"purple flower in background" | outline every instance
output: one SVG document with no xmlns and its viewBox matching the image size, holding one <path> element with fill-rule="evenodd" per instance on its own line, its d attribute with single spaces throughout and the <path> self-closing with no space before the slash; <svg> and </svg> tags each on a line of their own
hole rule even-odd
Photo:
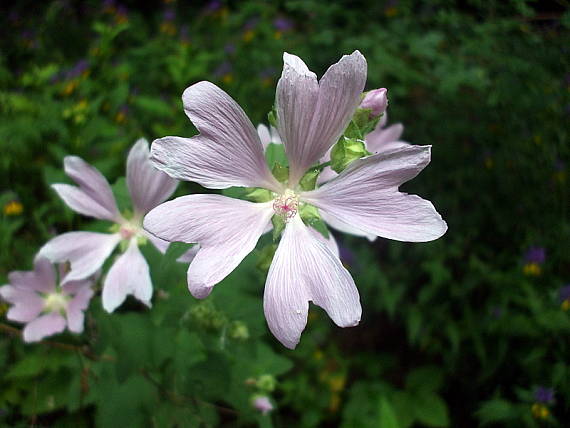
<svg viewBox="0 0 570 428">
<path fill-rule="evenodd" d="M 174 8 L 167 8 L 163 13 L 163 20 L 169 22 L 174 21 L 176 17 L 176 12 Z"/>
<path fill-rule="evenodd" d="M 550 403 L 554 401 L 554 396 L 555 396 L 553 388 L 549 388 L 542 386 L 538 386 L 535 390 L 534 394 L 534 398 L 536 402 L 546 404 Z"/>
<path fill-rule="evenodd" d="M 7 319 L 26 324 L 23 330 L 23 339 L 27 342 L 34 342 L 63 331 L 67 328 L 74 333 L 79 333 L 83 332 L 84 316 L 83 312 L 87 307 L 93 294 L 91 278 L 79 280 L 71 280 L 60 265 L 58 284 L 56 271 L 48 259 L 39 256 L 34 260 L 34 271 L 14 271 L 9 274 L 9 284 L 0 287 L 0 296 L 12 305 L 7 314 Z"/>
<path fill-rule="evenodd" d="M 253 401 L 253 407 L 257 410 L 263 414 L 266 414 L 272 411 L 274 408 L 271 402 L 267 396 L 257 396 Z"/>
<path fill-rule="evenodd" d="M 277 17 L 273 22 L 274 28 L 279 31 L 285 32 L 290 30 L 294 27 L 292 21 L 286 18 L 282 17 Z"/>
<path fill-rule="evenodd" d="M 570 284 L 568 284 L 560 288 L 559 293 L 559 297 L 560 303 L 562 303 L 567 300 L 570 300 Z"/>
<path fill-rule="evenodd" d="M 524 261 L 527 263 L 532 263 L 540 265 L 544 263 L 546 258 L 546 252 L 543 247 L 535 246 L 530 246 L 524 255 Z"/>
<path fill-rule="evenodd" d="M 379 89 L 371 90 L 365 94 L 365 96 L 360 105 L 360 108 L 365 109 L 370 109 L 372 116 L 378 116 L 382 115 L 385 111 L 388 105 L 387 90 L 386 88 L 381 88 Z"/>
<path fill-rule="evenodd" d="M 236 48 L 235 44 L 231 43 L 229 43 L 224 46 L 224 52 L 227 54 L 233 54 L 236 52 Z"/>
<path fill-rule="evenodd" d="M 228 74 L 232 72 L 233 68 L 232 64 L 228 61 L 226 61 L 222 63 L 214 70 L 213 75 L 218 78 Z"/>
<path fill-rule="evenodd" d="M 190 292 L 197 298 L 207 298 L 215 285 L 231 273 L 252 250 L 274 216 L 282 219 L 285 227 L 269 271 L 264 291 L 264 311 L 271 332 L 287 347 L 295 348 L 306 325 L 310 301 L 323 308 L 337 325 L 344 327 L 358 325 L 361 314 L 359 295 L 351 275 L 341 264 L 336 245 L 302 221 L 299 211 L 308 204 L 339 223 L 349 225 L 360 232 L 402 241 L 423 242 L 437 239 L 445 233 L 447 226 L 430 202 L 413 195 L 398 192 L 398 187 L 418 174 L 430 162 L 430 146 L 411 146 L 399 151 L 356 160 L 335 179 L 312 191 L 303 191 L 299 183 L 306 171 L 323 157 L 343 133 L 359 105 L 366 78 L 366 59 L 357 50 L 330 67 L 319 81 L 299 57 L 285 53 L 283 73 L 277 86 L 276 105 L 279 132 L 289 161 L 289 176 L 286 184 L 278 182 L 268 168 L 259 136 L 244 112 L 230 96 L 210 82 L 200 82 L 186 89 L 183 95 L 184 110 L 201 134 L 192 138 L 166 137 L 153 141 L 151 159 L 156 167 L 177 179 L 194 181 L 213 190 L 234 187 L 259 187 L 275 193 L 274 199 L 267 202 L 255 203 L 215 194 L 186 195 L 156 207 L 145 217 L 144 226 L 151 233 L 169 242 L 200 243 L 200 249 L 189 267 L 187 277 Z"/>
<path fill-rule="evenodd" d="M 70 208 L 81 214 L 114 223 L 114 233 L 79 232 L 65 233 L 50 240 L 41 248 L 39 254 L 48 258 L 54 262 L 71 262 L 71 270 L 67 276 L 67 280 L 79 280 L 90 276 L 100 268 L 120 242 L 125 250 L 112 265 L 104 281 L 102 299 L 105 310 L 111 312 L 124 302 L 127 295 L 132 295 L 149 307 L 152 294 L 152 286 L 148 265 L 139 249 L 139 243 L 149 239 L 159 251 L 165 252 L 169 244 L 145 232 L 142 228 L 142 218 L 147 212 L 167 199 L 175 190 L 177 182 L 153 167 L 149 159 L 148 141 L 141 139 L 134 144 L 129 153 L 127 161 L 127 185 L 134 207 L 134 213 L 131 219 L 126 219 L 120 214 L 110 186 L 105 178 L 97 169 L 75 156 L 67 156 L 64 160 L 65 171 L 80 187 L 64 184 L 55 184 L 51 186 Z"/>
<path fill-rule="evenodd" d="M 68 70 L 65 77 L 69 80 L 79 77 L 86 71 L 87 71 L 89 67 L 89 63 L 86 59 L 82 59 L 76 63 L 75 64 L 72 68 Z"/>
<path fill-rule="evenodd" d="M 208 13 L 212 13 L 218 10 L 222 7 L 222 2 L 219 0 L 212 0 L 206 5 L 205 10 Z"/>
</svg>

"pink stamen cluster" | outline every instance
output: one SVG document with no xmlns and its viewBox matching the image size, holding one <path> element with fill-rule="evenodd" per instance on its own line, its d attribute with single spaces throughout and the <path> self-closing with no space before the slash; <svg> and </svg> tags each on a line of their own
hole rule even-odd
<svg viewBox="0 0 570 428">
<path fill-rule="evenodd" d="M 273 209 L 276 215 L 281 216 L 285 222 L 286 222 L 293 218 L 298 213 L 299 197 L 293 192 L 288 190 L 283 194 L 276 198 L 273 203 Z"/>
</svg>

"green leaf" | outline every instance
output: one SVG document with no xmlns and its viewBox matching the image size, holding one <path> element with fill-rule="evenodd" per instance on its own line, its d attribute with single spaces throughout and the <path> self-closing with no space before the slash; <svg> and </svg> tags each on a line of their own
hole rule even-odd
<svg viewBox="0 0 570 428">
<path fill-rule="evenodd" d="M 382 397 L 380 401 L 379 427 L 384 428 L 400 428 L 396 415 L 393 408 L 389 402 L 385 397 Z"/>
<path fill-rule="evenodd" d="M 406 379 L 406 389 L 415 392 L 433 392 L 437 391 L 441 388 L 443 381 L 443 374 L 441 368 L 434 366 L 425 366 L 412 370 L 408 375 Z"/>
<path fill-rule="evenodd" d="M 499 422 L 502 422 L 519 417 L 517 411 L 511 402 L 498 398 L 484 402 L 476 413 L 477 418 L 479 419 L 482 425 Z"/>
<path fill-rule="evenodd" d="M 416 417 L 422 424 L 433 427 L 445 427 L 449 426 L 449 418 L 447 405 L 439 395 L 432 393 L 422 393 L 416 396 L 414 411 Z"/>
</svg>

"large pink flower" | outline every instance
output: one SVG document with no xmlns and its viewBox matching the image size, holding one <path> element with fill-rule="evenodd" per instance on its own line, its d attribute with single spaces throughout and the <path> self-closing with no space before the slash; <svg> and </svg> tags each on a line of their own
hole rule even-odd
<svg viewBox="0 0 570 428">
<path fill-rule="evenodd" d="M 188 269 L 188 286 L 194 297 L 207 297 L 214 286 L 234 270 L 246 255 L 251 252 L 274 215 L 286 219 L 287 223 L 267 277 L 264 296 L 264 310 L 270 330 L 287 347 L 294 349 L 307 322 L 309 300 L 323 308 L 338 326 L 345 327 L 357 325 L 361 316 L 359 296 L 353 280 L 331 247 L 320 234 L 304 224 L 298 212 L 306 204 L 310 204 L 337 221 L 354 227 L 364 233 L 405 241 L 429 241 L 441 236 L 447 227 L 431 203 L 416 196 L 398 192 L 398 186 L 418 174 L 430 160 L 430 147 L 413 146 L 394 153 L 373 156 L 355 161 L 336 178 L 313 191 L 303 192 L 298 183 L 309 167 L 318 162 L 343 133 L 360 102 L 366 78 L 366 60 L 357 50 L 330 67 L 319 82 L 299 57 L 284 53 L 284 70 L 277 86 L 276 103 L 279 133 L 289 160 L 289 178 L 286 186 L 274 178 L 265 162 L 263 146 L 255 129 L 243 111 L 231 97 L 210 82 L 200 82 L 186 89 L 183 98 L 185 112 L 201 133 L 193 138 L 167 137 L 156 140 L 151 147 L 151 157 L 156 167 L 177 179 L 195 181 L 208 188 L 219 189 L 235 186 L 264 188 L 272 191 L 275 199 L 264 203 L 254 203 L 218 195 L 189 195 L 164 203 L 145 216 L 144 227 L 162 240 L 200 243 L 200 249 Z"/>
<path fill-rule="evenodd" d="M 34 271 L 16 271 L 9 274 L 9 284 L 0 287 L 0 296 L 12 305 L 7 314 L 7 319 L 26 324 L 23 333 L 24 341 L 29 342 L 39 341 L 48 336 L 62 332 L 66 328 L 75 333 L 83 332 L 84 316 L 83 312 L 87 307 L 93 294 L 91 278 L 77 281 L 70 281 L 68 276 L 60 267 L 60 283 L 57 282 L 56 271 L 47 258 L 37 257 L 34 263 Z"/>
<path fill-rule="evenodd" d="M 131 295 L 149 306 L 153 290 L 148 265 L 138 247 L 139 243 L 149 239 L 160 252 L 165 252 L 169 243 L 147 233 L 142 227 L 142 218 L 150 210 L 166 200 L 175 190 L 177 182 L 153 167 L 149 159 L 148 141 L 141 139 L 134 144 L 128 155 L 126 173 L 127 184 L 134 208 L 133 216 L 127 219 L 120 214 L 110 186 L 104 176 L 95 168 L 78 157 L 68 155 L 64 160 L 64 167 L 67 174 L 77 183 L 79 187 L 65 184 L 56 184 L 52 186 L 68 206 L 75 211 L 84 215 L 115 223 L 116 233 L 74 232 L 65 233 L 50 240 L 41 248 L 39 254 L 48 258 L 54 262 L 71 262 L 71 270 L 67 277 L 70 280 L 84 279 L 98 270 L 122 240 L 126 249 L 112 265 L 104 281 L 102 299 L 105 310 L 112 312 L 123 303 L 127 295 Z"/>
</svg>

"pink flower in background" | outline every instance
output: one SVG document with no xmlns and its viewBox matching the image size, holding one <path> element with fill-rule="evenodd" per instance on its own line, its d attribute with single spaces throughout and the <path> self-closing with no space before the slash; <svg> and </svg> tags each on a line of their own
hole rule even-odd
<svg viewBox="0 0 570 428">
<path fill-rule="evenodd" d="M 145 232 L 142 227 L 142 217 L 150 210 L 167 199 L 175 190 L 177 182 L 153 167 L 149 159 L 148 141 L 141 139 L 134 144 L 128 155 L 126 179 L 134 210 L 132 218 L 126 219 L 119 212 L 109 183 L 99 171 L 76 156 L 67 156 L 64 160 L 64 170 L 80 187 L 65 184 L 53 184 L 53 188 L 69 207 L 80 214 L 115 223 L 116 233 L 70 232 L 57 236 L 46 243 L 40 250 L 39 254 L 48 258 L 53 262 L 71 262 L 71 270 L 67 276 L 67 280 L 78 280 L 87 278 L 98 270 L 121 241 L 126 249 L 111 266 L 104 281 L 102 296 L 103 305 L 106 311 L 111 312 L 123 303 L 127 295 L 132 295 L 149 307 L 153 291 L 148 265 L 138 247 L 140 242 L 149 239 L 160 252 L 165 252 L 169 244 Z"/>
<path fill-rule="evenodd" d="M 257 128 L 257 132 L 264 149 L 267 149 L 267 146 L 271 143 L 277 144 L 281 144 L 282 142 L 277 129 L 272 126 L 268 127 L 263 124 L 259 124 Z"/>
<path fill-rule="evenodd" d="M 56 272 L 49 260 L 38 256 L 34 263 L 34 271 L 16 271 L 9 274 L 9 284 L 0 287 L 0 296 L 12 305 L 7 314 L 7 319 L 26 324 L 23 330 L 23 337 L 25 342 L 35 342 L 47 337 L 64 331 L 66 327 L 72 332 L 79 333 L 83 332 L 84 316 L 83 312 L 87 307 L 93 294 L 91 278 L 77 281 L 70 281 L 64 271 L 60 269 L 60 280 L 58 284 Z"/>
<path fill-rule="evenodd" d="M 387 90 L 386 88 L 381 88 L 379 89 L 372 90 L 366 93 L 365 96 L 360 105 L 360 108 L 365 109 L 370 109 L 372 116 L 378 116 L 382 115 L 385 111 L 388 105 Z"/>
<path fill-rule="evenodd" d="M 253 403 L 253 407 L 257 410 L 263 414 L 266 414 L 272 411 L 274 408 L 271 402 L 267 396 L 259 396 L 254 399 Z"/>
<path fill-rule="evenodd" d="M 286 184 L 276 182 L 265 161 L 263 146 L 255 129 L 243 111 L 231 97 L 210 82 L 200 82 L 186 89 L 183 95 L 184 110 L 201 134 L 192 138 L 166 137 L 154 141 L 151 150 L 151 159 L 156 167 L 177 179 L 195 181 L 206 187 L 220 189 L 236 186 L 266 188 L 274 193 L 274 200 L 262 204 L 217 195 L 192 195 L 181 197 L 158 206 L 145 216 L 144 225 L 149 232 L 169 242 L 200 243 L 200 249 L 188 269 L 188 289 L 197 298 L 207 298 L 214 286 L 232 272 L 253 249 L 274 215 L 281 217 L 287 224 L 269 270 L 264 292 L 264 311 L 270 330 L 287 347 L 294 349 L 307 322 L 309 300 L 322 307 L 338 326 L 345 327 L 357 325 L 362 315 L 358 292 L 350 273 L 342 266 L 337 253 L 321 234 L 304 224 L 299 213 L 304 204 L 311 204 L 332 219 L 364 233 L 404 241 L 421 242 L 436 239 L 445 233 L 447 226 L 431 203 L 416 196 L 398 192 L 398 186 L 416 176 L 430 161 L 430 147 L 415 146 L 384 155 L 375 155 L 355 161 L 335 179 L 313 191 L 305 192 L 300 189 L 299 181 L 308 169 L 322 158 L 343 133 L 359 104 L 366 77 L 366 60 L 356 51 L 330 67 L 319 82 L 300 58 L 284 53 L 284 69 L 277 87 L 276 106 L 280 134 L 289 162 L 289 178 Z"/>
</svg>

